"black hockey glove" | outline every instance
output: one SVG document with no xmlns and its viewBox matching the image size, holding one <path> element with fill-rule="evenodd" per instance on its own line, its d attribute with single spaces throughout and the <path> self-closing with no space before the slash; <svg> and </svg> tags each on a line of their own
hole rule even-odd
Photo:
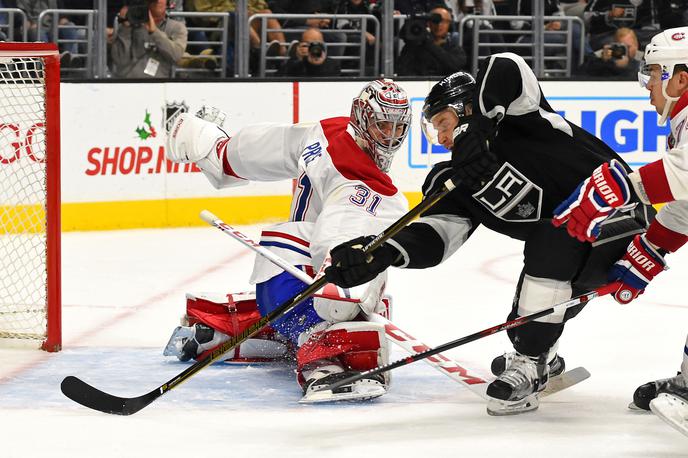
<svg viewBox="0 0 688 458">
<path fill-rule="evenodd" d="M 501 165 L 499 159 L 489 149 L 488 139 L 493 128 L 492 121 L 481 115 L 471 115 L 462 119 L 466 120 L 454 130 L 454 141 L 452 149 L 452 166 L 455 173 L 464 185 L 470 189 L 476 191 L 482 188 L 494 175 Z"/>
<path fill-rule="evenodd" d="M 395 263 L 401 256 L 400 252 L 394 247 L 385 243 L 370 253 L 364 253 L 362 249 L 376 237 L 374 236 L 364 236 L 342 243 L 331 250 L 332 265 L 325 270 L 325 275 L 328 281 L 342 287 L 347 288 L 363 284 L 374 279 L 379 274 Z"/>
</svg>

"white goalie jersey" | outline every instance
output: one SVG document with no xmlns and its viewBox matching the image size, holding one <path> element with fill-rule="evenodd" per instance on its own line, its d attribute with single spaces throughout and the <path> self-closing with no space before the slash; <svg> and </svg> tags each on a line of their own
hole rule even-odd
<svg viewBox="0 0 688 458">
<path fill-rule="evenodd" d="M 294 265 L 311 265 L 316 271 L 320 269 L 331 248 L 358 236 L 379 233 L 407 211 L 408 204 L 403 194 L 396 188 L 387 174 L 383 173 L 357 143 L 347 117 L 332 118 L 309 124 L 258 124 L 245 127 L 231 138 L 216 125 L 185 113 L 173 124 L 167 143 L 168 158 L 178 162 L 191 161 L 197 164 L 215 187 L 235 186 L 251 181 L 274 181 L 288 179 L 296 179 L 291 208 L 290 221 L 267 228 L 263 232 L 260 242 Z M 282 270 L 261 257 L 257 257 L 251 283 L 264 282 Z M 381 291 L 384 284 L 384 273 L 376 283 Z"/>
</svg>

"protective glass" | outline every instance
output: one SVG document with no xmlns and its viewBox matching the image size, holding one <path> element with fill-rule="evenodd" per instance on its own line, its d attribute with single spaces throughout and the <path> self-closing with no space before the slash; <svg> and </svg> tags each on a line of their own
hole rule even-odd
<svg viewBox="0 0 688 458">
<path fill-rule="evenodd" d="M 644 61 L 642 61 L 638 73 L 638 80 L 641 87 L 647 88 L 652 84 L 665 81 L 671 78 L 668 66 L 656 64 L 648 64 Z"/>
<path fill-rule="evenodd" d="M 432 122 L 425 117 L 425 115 L 421 115 L 421 128 L 424 135 L 427 141 L 431 144 L 435 145 L 439 145 L 439 135 L 437 129 L 433 126 Z"/>
<path fill-rule="evenodd" d="M 429 119 L 422 113 L 421 120 L 421 129 L 427 141 L 434 145 L 440 145 L 439 138 L 439 131 L 435 128 L 430 119 Z M 451 108 L 456 114 L 459 120 L 466 115 L 465 105 L 461 102 L 456 103 L 448 104 L 441 110 L 434 112 L 433 117 L 440 114 L 440 112 L 447 108 Z"/>
</svg>

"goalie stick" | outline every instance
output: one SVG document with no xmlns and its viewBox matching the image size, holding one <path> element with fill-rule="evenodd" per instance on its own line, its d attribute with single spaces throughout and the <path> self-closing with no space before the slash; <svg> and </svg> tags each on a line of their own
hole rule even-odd
<svg viewBox="0 0 688 458">
<path fill-rule="evenodd" d="M 296 278 L 307 284 L 311 284 L 314 280 L 304 272 L 271 251 L 257 243 L 249 237 L 226 223 L 211 212 L 204 210 L 200 213 L 200 218 L 272 262 Z M 488 381 L 477 375 L 471 370 L 440 353 L 432 357 L 424 359 L 425 362 L 443 374 L 466 387 L 472 392 L 484 399 L 490 399 L 486 394 L 486 388 Z M 383 325 L 388 339 L 409 353 L 414 354 L 431 348 L 398 327 L 388 319 L 376 313 L 366 314 L 369 320 Z"/>
<path fill-rule="evenodd" d="M 317 402 L 319 392 L 327 392 L 356 381 L 413 363 L 445 351 L 502 331 L 520 326 L 541 317 L 557 312 L 561 312 L 571 307 L 575 306 L 599 296 L 605 295 L 617 290 L 622 283 L 614 282 L 601 287 L 546 309 L 527 315 L 506 322 L 449 342 L 428 350 L 417 353 L 388 364 L 350 376 L 311 392 L 312 402 Z"/>
<path fill-rule="evenodd" d="M 166 382 L 149 392 L 140 396 L 125 398 L 109 394 L 94 387 L 74 376 L 68 376 L 61 382 L 61 390 L 64 395 L 83 406 L 110 414 L 129 415 L 136 413 L 150 404 L 163 395 L 181 384 L 203 369 L 219 359 L 227 352 L 256 334 L 263 328 L 285 314 L 301 302 L 310 297 L 323 287 L 328 281 L 322 275 L 303 291 L 293 296 L 271 312 L 246 329 L 218 347 L 208 355 Z M 362 250 L 367 253 L 374 250 L 391 237 L 397 233 L 422 213 L 430 208 L 451 192 L 459 181 L 457 177 L 452 177 L 444 183 L 442 187 L 426 198 L 369 242 Z"/>
</svg>

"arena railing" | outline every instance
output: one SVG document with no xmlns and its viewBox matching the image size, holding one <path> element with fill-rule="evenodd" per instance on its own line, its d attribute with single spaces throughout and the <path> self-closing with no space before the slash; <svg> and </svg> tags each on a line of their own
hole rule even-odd
<svg viewBox="0 0 688 458">
<path fill-rule="evenodd" d="M 343 47 L 341 55 L 333 55 L 328 52 L 328 58 L 342 62 L 354 62 L 358 68 L 342 68 L 341 75 L 362 76 L 366 75 L 367 46 L 366 33 L 369 22 L 373 22 L 376 40 L 373 46 L 373 75 L 379 75 L 380 57 L 380 24 L 377 18 L 372 15 L 344 14 L 255 14 L 248 19 L 249 28 L 254 21 L 260 21 L 261 40 L 258 76 L 262 77 L 269 76 L 277 72 L 277 68 L 268 68 L 270 63 L 278 65 L 289 59 L 289 56 L 267 56 L 268 43 L 267 36 L 269 32 L 282 32 L 286 35 L 298 34 L 299 38 L 301 34 L 307 27 L 288 27 L 277 29 L 268 28 L 268 19 L 287 20 L 316 19 L 330 19 L 332 26 L 341 20 L 345 20 L 352 24 L 357 24 L 358 28 L 345 29 L 341 28 L 328 28 L 320 29 L 325 39 L 327 49 L 332 50 Z M 340 43 L 327 41 L 327 35 L 345 34 L 346 41 Z M 358 48 L 358 53 L 354 55 L 344 55 L 345 49 L 354 49 Z M 280 42 L 280 45 L 289 47 L 291 42 Z M 348 41 L 351 35 L 355 41 Z"/>
<path fill-rule="evenodd" d="M 37 34 L 40 38 L 44 29 L 43 22 L 46 17 L 51 16 L 52 21 L 48 33 L 51 41 L 58 44 L 63 51 L 64 45 L 75 44 L 77 51 L 71 54 L 72 60 L 76 64 L 62 69 L 61 72 L 66 72 L 78 74 L 88 77 L 93 77 L 95 74 L 94 56 L 97 51 L 93 40 L 94 32 L 94 19 L 96 12 L 95 10 L 69 9 L 46 9 L 39 14 L 37 28 Z M 67 16 L 82 16 L 86 18 L 86 25 L 67 24 L 59 25 L 59 18 Z M 60 30 L 73 30 L 76 34 L 78 38 L 60 38 L 59 33 Z"/>
<path fill-rule="evenodd" d="M 168 17 L 177 20 L 184 19 L 188 32 L 201 32 L 205 35 L 205 39 L 194 40 L 188 39 L 184 59 L 195 60 L 201 64 L 213 61 L 217 64 L 214 69 L 202 65 L 202 68 L 184 67 L 177 65 L 173 69 L 174 75 L 185 74 L 201 76 L 211 74 L 225 79 L 227 72 L 227 60 L 229 36 L 230 13 L 179 12 L 169 12 Z M 189 53 L 188 49 L 200 49 L 201 47 L 219 50 L 219 54 L 205 55 L 198 53 Z M 217 20 L 217 26 L 190 25 L 194 19 L 200 19 Z M 190 33 L 189 37 L 194 35 Z"/>
<path fill-rule="evenodd" d="M 28 21 L 25 13 L 21 9 L 15 8 L 0 8 L 0 30 L 2 32 L 6 35 L 8 41 L 27 41 Z M 14 25 L 16 22 L 15 16 L 18 16 L 21 20 L 21 37 L 17 37 Z M 1 18 L 7 17 L 7 22 L 1 21 L 1 19 Z"/>
<path fill-rule="evenodd" d="M 573 61 L 574 23 L 580 27 L 580 34 L 577 60 L 579 65 L 583 63 L 584 55 L 585 25 L 579 17 L 571 16 L 546 16 L 542 18 L 543 22 L 558 21 L 565 24 L 560 31 L 542 31 L 542 40 L 535 39 L 537 28 L 517 30 L 497 28 L 495 25 L 505 21 L 522 21 L 534 24 L 535 18 L 531 16 L 499 15 L 467 15 L 460 21 L 458 29 L 462 48 L 468 33 L 472 36 L 471 57 L 471 70 L 474 75 L 477 71 L 479 58 L 489 54 L 479 52 L 483 49 L 498 47 L 521 55 L 531 66 L 535 70 L 538 77 L 546 77 L 559 76 L 570 77 L 573 69 Z M 480 40 L 490 35 L 515 35 L 530 37 L 530 42 L 495 42 L 488 39 Z M 491 28 L 481 27 L 475 27 L 475 23 L 487 21 L 493 26 Z M 548 42 L 547 37 L 555 37 L 561 42 Z M 559 68 L 548 65 L 559 63 Z M 532 51 L 528 54 L 522 52 L 528 49 Z"/>
</svg>

